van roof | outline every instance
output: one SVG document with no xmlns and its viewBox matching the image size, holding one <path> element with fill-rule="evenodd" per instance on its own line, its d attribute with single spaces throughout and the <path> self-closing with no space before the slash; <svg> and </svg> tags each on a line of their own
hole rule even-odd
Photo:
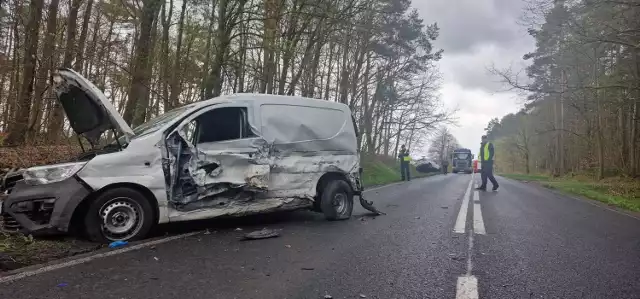
<svg viewBox="0 0 640 299">
<path fill-rule="evenodd" d="M 204 101 L 197 102 L 192 104 L 194 108 L 206 106 L 213 104 L 236 102 L 251 102 L 259 105 L 264 104 L 281 104 L 298 105 L 302 104 L 315 107 L 324 108 L 331 108 L 343 110 L 349 110 L 348 106 L 342 103 L 298 96 L 292 96 L 265 94 L 250 93 L 234 93 L 236 94 L 224 95 Z"/>
</svg>

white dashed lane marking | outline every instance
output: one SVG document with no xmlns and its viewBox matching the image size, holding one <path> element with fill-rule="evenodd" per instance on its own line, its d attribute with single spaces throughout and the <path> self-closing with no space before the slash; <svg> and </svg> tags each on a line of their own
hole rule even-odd
<svg viewBox="0 0 640 299">
<path fill-rule="evenodd" d="M 473 229 L 474 233 L 482 235 L 485 235 L 486 233 L 485 227 L 481 210 L 481 205 L 479 197 L 479 192 L 475 190 L 474 195 L 474 202 L 473 223 Z"/>
<path fill-rule="evenodd" d="M 470 194 L 471 190 L 474 180 L 472 174 L 472 177 L 465 192 L 461 206 L 455 223 L 454 230 L 455 233 L 464 233 L 466 228 L 466 222 L 468 210 Z"/>
</svg>

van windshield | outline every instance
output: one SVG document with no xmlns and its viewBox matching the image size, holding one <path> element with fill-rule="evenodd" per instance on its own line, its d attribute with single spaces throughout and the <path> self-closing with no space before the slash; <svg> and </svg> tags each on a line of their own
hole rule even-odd
<svg viewBox="0 0 640 299">
<path fill-rule="evenodd" d="M 192 108 L 192 105 L 185 106 L 173 109 L 146 122 L 140 125 L 133 129 L 134 135 L 131 139 L 135 139 L 152 133 L 156 131 L 165 125 L 181 115 L 191 108 Z M 124 135 L 120 135 L 117 140 L 113 139 L 107 143 L 107 146 L 114 146 L 118 144 L 125 145 L 126 147 Z"/>
<path fill-rule="evenodd" d="M 191 105 L 185 106 L 173 109 L 146 122 L 140 125 L 133 129 L 134 135 L 134 139 L 154 132 L 191 108 Z"/>
</svg>

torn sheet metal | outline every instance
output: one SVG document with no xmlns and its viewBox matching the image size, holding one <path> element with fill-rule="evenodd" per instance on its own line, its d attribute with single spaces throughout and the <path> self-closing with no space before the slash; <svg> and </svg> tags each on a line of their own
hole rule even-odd
<svg viewBox="0 0 640 299">
<path fill-rule="evenodd" d="M 308 115 L 281 113 L 282 105 L 272 105 L 276 108 L 266 108 L 263 104 L 260 109 L 261 125 L 259 130 L 249 120 L 253 138 L 249 138 L 220 142 L 202 143 L 195 146 L 190 143 L 193 128 L 186 127 L 188 123 L 176 129 L 167 139 L 170 165 L 169 200 L 177 210 L 175 215 L 169 216 L 173 220 L 184 220 L 231 215 L 239 215 L 312 206 L 316 194 L 318 181 L 326 173 L 340 173 L 345 175 L 354 187 L 359 187 L 359 157 L 354 129 L 343 111 L 334 109 L 303 109 Z M 329 124 L 325 121 L 332 118 L 339 121 Z"/>
</svg>

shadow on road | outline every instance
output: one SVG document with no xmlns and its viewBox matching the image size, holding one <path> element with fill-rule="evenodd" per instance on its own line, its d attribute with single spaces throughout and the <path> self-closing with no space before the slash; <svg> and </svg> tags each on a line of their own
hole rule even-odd
<svg viewBox="0 0 640 299">
<path fill-rule="evenodd" d="M 214 219 L 172 223 L 160 225 L 147 237 L 150 238 L 158 237 L 168 235 L 174 235 L 203 230 L 222 230 L 240 228 L 249 231 L 253 229 L 260 229 L 267 226 L 308 223 L 315 222 L 326 221 L 322 214 L 309 211 L 291 211 L 289 212 L 278 212 L 267 214 L 238 217 L 218 218 Z M 358 217 L 354 213 L 353 217 Z"/>
</svg>

